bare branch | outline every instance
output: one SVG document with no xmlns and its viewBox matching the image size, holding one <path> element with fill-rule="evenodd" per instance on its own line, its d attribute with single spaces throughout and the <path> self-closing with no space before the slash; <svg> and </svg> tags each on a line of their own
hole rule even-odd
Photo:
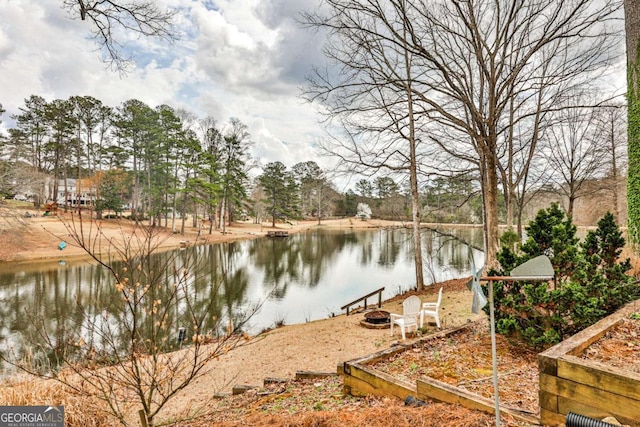
<svg viewBox="0 0 640 427">
<path fill-rule="evenodd" d="M 129 32 L 146 37 L 154 37 L 171 42 L 178 38 L 173 31 L 172 24 L 176 11 L 162 11 L 154 1 L 125 0 L 121 1 L 103 0 L 63 0 L 63 6 L 68 12 L 71 18 L 89 22 L 92 28 L 92 37 L 101 50 L 105 53 L 103 60 L 113 69 L 124 73 L 133 58 L 125 52 L 126 48 L 120 40 L 121 36 L 120 31 Z"/>
</svg>

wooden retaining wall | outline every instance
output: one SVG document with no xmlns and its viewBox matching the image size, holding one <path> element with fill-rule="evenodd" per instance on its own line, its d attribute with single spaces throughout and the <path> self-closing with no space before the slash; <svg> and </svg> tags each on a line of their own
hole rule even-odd
<svg viewBox="0 0 640 427">
<path fill-rule="evenodd" d="M 622 423 L 635 427 L 640 427 L 640 374 L 609 366 L 600 362 L 580 358 L 583 352 L 625 317 L 640 311 L 640 300 L 626 305 L 622 309 L 553 347 L 538 355 L 540 381 L 539 392 L 540 417 L 518 409 L 501 406 L 500 411 L 524 422 L 549 426 L 565 424 L 567 413 L 571 412 L 596 419 L 612 416 Z M 392 396 L 403 399 L 410 395 L 423 400 L 432 400 L 460 405 L 469 408 L 491 413 L 495 412 L 494 401 L 433 379 L 417 380 L 415 385 L 375 370 L 368 365 L 407 350 L 424 341 L 456 332 L 464 326 L 425 337 L 410 344 L 402 344 L 366 357 L 346 362 L 338 366 L 338 374 L 343 375 L 345 392 L 357 396 L 369 395 Z"/>
<path fill-rule="evenodd" d="M 545 425 L 558 425 L 564 423 L 567 412 L 571 412 L 597 419 L 613 416 L 622 423 L 636 427 L 640 427 L 640 374 L 608 366 L 600 362 L 581 359 L 581 353 L 624 318 L 640 310 L 640 302 L 636 301 L 627 305 L 617 312 L 538 355 L 540 378 L 539 398 L 540 406 L 540 420 Z"/>
<path fill-rule="evenodd" d="M 413 384 L 396 378 L 383 372 L 377 371 L 369 366 L 378 361 L 386 359 L 398 353 L 406 351 L 423 342 L 457 332 L 467 326 L 463 326 L 433 334 L 409 344 L 401 344 L 368 356 L 346 362 L 338 366 L 338 373 L 343 375 L 344 389 L 346 393 L 356 396 L 376 395 L 381 396 L 393 396 L 403 400 L 410 395 L 422 400 L 430 400 L 461 405 L 465 407 L 493 414 L 495 413 L 495 406 L 493 401 L 440 381 L 432 379 L 418 380 Z M 528 412 L 512 408 L 501 406 L 501 413 L 507 414 L 517 420 L 536 425 L 540 423 L 538 417 Z"/>
<path fill-rule="evenodd" d="M 365 396 L 369 395 L 384 396 L 394 396 L 404 400 L 407 395 L 416 395 L 416 386 L 404 381 L 395 378 L 385 373 L 377 371 L 367 366 L 376 362 L 390 357 L 413 347 L 413 345 L 401 344 L 365 357 L 345 362 L 338 366 L 338 373 L 343 375 L 343 383 L 345 393 L 355 396 Z"/>
<path fill-rule="evenodd" d="M 424 400 L 428 399 L 444 403 L 457 404 L 466 408 L 477 410 L 495 415 L 495 401 L 446 383 L 429 378 L 425 380 L 417 379 L 417 394 L 418 398 Z M 541 423 L 536 415 L 526 411 L 501 405 L 500 410 L 501 414 L 506 414 L 517 420 L 526 422 L 535 426 Z"/>
</svg>

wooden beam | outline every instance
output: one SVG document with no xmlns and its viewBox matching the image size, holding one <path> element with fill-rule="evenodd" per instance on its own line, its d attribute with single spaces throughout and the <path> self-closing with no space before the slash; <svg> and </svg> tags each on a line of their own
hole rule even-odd
<svg viewBox="0 0 640 427">
<path fill-rule="evenodd" d="M 464 407 L 477 410 L 488 413 L 494 413 L 495 409 L 495 404 L 493 400 L 481 396 L 461 388 L 430 378 L 417 379 L 417 397 L 420 399 L 429 399 L 452 404 L 458 404 Z M 539 418 L 534 414 L 519 409 L 500 406 L 500 412 L 511 416 L 517 420 L 536 425 L 540 422 Z"/>
<path fill-rule="evenodd" d="M 640 374 L 634 372 L 612 367 L 597 361 L 585 360 L 575 356 L 566 356 L 558 360 L 558 377 L 564 378 L 575 382 L 640 401 Z"/>
<path fill-rule="evenodd" d="M 351 306 L 363 301 L 364 301 L 365 310 L 367 307 L 367 298 L 368 298 L 376 294 L 380 295 L 379 296 L 378 301 L 378 307 L 380 308 L 382 304 L 382 295 L 381 297 L 382 291 L 386 288 L 384 287 L 381 288 L 376 290 L 368 294 L 349 303 L 341 307 L 341 310 L 347 310 L 347 315 L 349 315 L 350 309 Z"/>
<path fill-rule="evenodd" d="M 540 374 L 540 390 L 553 394 L 558 395 L 558 400 L 559 412 L 563 411 L 561 404 L 562 398 L 576 402 L 583 402 L 579 404 L 593 408 L 595 415 L 599 416 L 603 414 L 613 416 L 617 418 L 633 419 L 637 419 L 637 414 L 640 414 L 640 401 L 603 390 L 585 385 L 565 379 L 544 374 Z"/>
<path fill-rule="evenodd" d="M 397 379 L 391 375 L 373 370 L 361 365 L 349 365 L 348 373 L 345 369 L 344 380 L 344 384 L 349 386 L 352 395 L 359 396 L 370 394 L 381 396 L 394 396 L 403 400 L 409 395 L 416 395 L 416 387 L 411 383 Z"/>
<path fill-rule="evenodd" d="M 338 376 L 338 372 L 326 372 L 304 371 L 297 371 L 295 375 L 296 380 L 297 379 L 305 379 L 324 378 L 329 377 Z"/>
</svg>

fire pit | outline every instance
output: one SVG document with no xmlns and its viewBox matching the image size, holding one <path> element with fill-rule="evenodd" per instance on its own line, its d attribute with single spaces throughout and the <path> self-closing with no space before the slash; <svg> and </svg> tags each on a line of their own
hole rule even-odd
<svg viewBox="0 0 640 427">
<path fill-rule="evenodd" d="M 374 324 L 389 323 L 390 321 L 390 316 L 389 312 L 381 310 L 377 310 L 365 314 L 364 316 L 366 321 Z"/>
<path fill-rule="evenodd" d="M 381 310 L 376 310 L 364 314 L 364 319 L 360 322 L 362 326 L 369 328 L 377 329 L 388 328 L 390 325 L 390 316 L 389 312 Z"/>
</svg>

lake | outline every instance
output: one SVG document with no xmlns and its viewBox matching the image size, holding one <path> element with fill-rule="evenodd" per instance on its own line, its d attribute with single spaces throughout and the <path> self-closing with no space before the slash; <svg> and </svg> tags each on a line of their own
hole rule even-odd
<svg viewBox="0 0 640 427">
<path fill-rule="evenodd" d="M 415 287 L 412 233 L 405 229 L 364 230 L 325 230 L 293 234 L 286 238 L 263 238 L 202 246 L 155 254 L 153 260 L 158 266 L 169 267 L 161 280 L 172 281 L 177 273 L 192 260 L 198 260 L 198 267 L 188 279 L 188 292 L 196 303 L 196 309 L 207 311 L 209 320 L 202 326 L 211 329 L 219 328 L 218 320 L 231 318 L 237 322 L 260 306 L 242 329 L 252 335 L 280 324 L 302 323 L 341 314 L 340 307 L 383 286 L 383 298 L 387 299 Z M 6 265 L 0 273 L 0 350 L 6 351 L 11 348 L 18 352 L 39 347 L 43 342 L 34 325 L 44 327 L 56 340 L 52 346 L 63 346 L 67 336 L 83 336 L 85 340 L 95 341 L 95 337 L 86 336 L 91 324 L 105 323 L 105 319 L 115 319 L 112 327 L 117 330 L 119 322 L 127 322 L 112 303 L 121 297 L 114 287 L 114 279 L 105 268 L 87 261 Z M 482 265 L 482 253 L 466 244 L 482 247 L 482 228 L 447 228 L 444 234 L 427 230 L 422 233 L 425 282 L 430 283 L 471 275 L 470 254 L 478 265 Z M 190 326 L 178 312 L 172 319 L 176 333 L 179 328 Z M 114 272 L 122 267 L 115 263 Z"/>
</svg>

